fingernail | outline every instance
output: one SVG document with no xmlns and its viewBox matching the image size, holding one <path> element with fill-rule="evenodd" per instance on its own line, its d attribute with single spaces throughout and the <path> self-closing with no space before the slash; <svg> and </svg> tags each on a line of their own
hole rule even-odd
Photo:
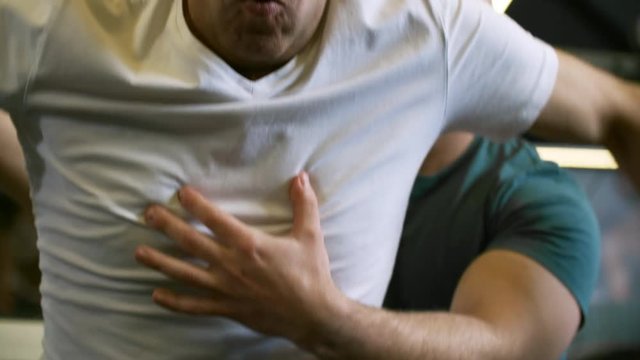
<svg viewBox="0 0 640 360">
<path fill-rule="evenodd" d="M 304 172 L 301 172 L 299 177 L 300 181 L 300 184 L 302 188 L 305 188 L 307 186 L 308 182 L 308 177 L 307 173 L 303 171 Z"/>
<path fill-rule="evenodd" d="M 166 297 L 166 290 L 161 288 L 157 288 L 156 290 L 155 288 L 152 294 L 152 299 L 155 301 L 160 301 L 164 298 Z"/>
<path fill-rule="evenodd" d="M 153 225 L 156 218 L 156 215 L 155 210 L 152 206 L 145 211 L 144 217 L 146 224 L 151 225 Z"/>
<path fill-rule="evenodd" d="M 146 248 L 142 246 L 139 246 L 136 250 L 136 254 L 137 256 L 141 256 L 143 257 L 147 256 L 148 252 Z"/>
<path fill-rule="evenodd" d="M 181 205 L 184 205 L 185 193 L 187 191 L 187 187 L 183 187 L 178 190 L 177 195 L 178 200 Z"/>
<path fill-rule="evenodd" d="M 182 204 L 182 189 L 179 189 L 176 194 L 177 199 L 180 204 Z"/>
</svg>

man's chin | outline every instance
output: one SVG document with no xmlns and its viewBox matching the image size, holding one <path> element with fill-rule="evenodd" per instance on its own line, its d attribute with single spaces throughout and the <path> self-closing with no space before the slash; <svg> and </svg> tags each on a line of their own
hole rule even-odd
<svg viewBox="0 0 640 360">
<path fill-rule="evenodd" d="M 274 39 L 270 38 L 262 39 L 258 38 L 254 38 L 249 41 L 243 41 L 242 47 L 236 45 L 233 58 L 229 58 L 231 65 L 242 75 L 250 79 L 256 79 L 268 74 L 276 70 L 288 62 L 289 58 L 287 58 L 283 49 L 280 43 L 274 43 Z"/>
</svg>

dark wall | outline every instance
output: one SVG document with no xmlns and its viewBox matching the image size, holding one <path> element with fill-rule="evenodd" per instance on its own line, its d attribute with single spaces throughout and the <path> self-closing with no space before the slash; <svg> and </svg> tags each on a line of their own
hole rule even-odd
<svg viewBox="0 0 640 360">
<path fill-rule="evenodd" d="M 630 52 L 640 51 L 640 0 L 514 0 L 507 13 L 524 27 L 540 38 L 552 44 L 563 47 L 575 47 Z"/>
</svg>

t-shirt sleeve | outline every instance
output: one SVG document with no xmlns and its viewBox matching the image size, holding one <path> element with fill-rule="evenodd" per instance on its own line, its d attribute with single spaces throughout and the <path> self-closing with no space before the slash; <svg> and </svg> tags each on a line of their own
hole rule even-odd
<svg viewBox="0 0 640 360">
<path fill-rule="evenodd" d="M 474 0 L 440 0 L 441 19 L 445 41 L 447 69 L 447 89 L 446 112 L 447 130 L 466 130 L 495 139 L 504 139 L 524 132 L 531 126 L 550 97 L 557 76 L 558 60 L 554 49 L 531 35 L 507 16 L 494 11 L 486 1 Z"/>
<path fill-rule="evenodd" d="M 0 109 L 9 109 L 11 98 L 19 96 L 28 80 L 31 71 L 36 62 L 47 26 L 59 4 L 56 0 L 0 0 Z"/>
<path fill-rule="evenodd" d="M 567 172 L 550 163 L 541 163 L 539 166 L 502 184 L 491 202 L 491 223 L 487 225 L 491 239 L 488 249 L 506 249 L 520 253 L 536 261 L 554 275 L 573 295 L 580 307 L 583 321 L 588 309 L 589 301 L 596 287 L 600 257 L 600 231 L 596 217 L 585 194 Z"/>
</svg>

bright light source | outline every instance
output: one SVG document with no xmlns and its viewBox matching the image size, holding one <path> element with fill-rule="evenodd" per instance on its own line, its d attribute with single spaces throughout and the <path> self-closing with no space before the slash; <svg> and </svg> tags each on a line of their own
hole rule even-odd
<svg viewBox="0 0 640 360">
<path fill-rule="evenodd" d="M 618 165 L 609 151 L 605 149 L 577 148 L 542 146 L 535 146 L 540 157 L 545 160 L 555 162 L 561 167 L 572 168 L 610 170 L 617 169 Z"/>
<path fill-rule="evenodd" d="M 511 4 L 512 0 L 492 0 L 492 4 L 494 8 L 497 12 L 504 13 L 510 4 Z"/>
</svg>

